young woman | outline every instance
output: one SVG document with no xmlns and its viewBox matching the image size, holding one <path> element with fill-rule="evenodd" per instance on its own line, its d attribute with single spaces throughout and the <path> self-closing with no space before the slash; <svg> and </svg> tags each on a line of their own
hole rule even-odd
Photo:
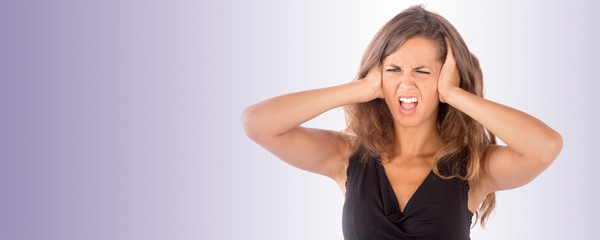
<svg viewBox="0 0 600 240">
<path fill-rule="evenodd" d="M 348 84 L 279 96 L 248 107 L 241 117 L 247 136 L 287 163 L 302 169 L 327 176 L 336 181 L 345 195 L 343 214 L 343 231 L 345 239 L 469 239 L 470 226 L 480 221 L 483 226 L 494 207 L 496 191 L 515 188 L 525 185 L 550 166 L 562 149 L 562 139 L 559 134 L 535 118 L 517 110 L 483 99 L 482 73 L 477 59 L 468 49 L 460 34 L 446 19 L 419 6 L 414 6 L 400 13 L 383 26 L 370 43 L 363 56 L 357 77 Z M 341 106 L 345 107 L 347 130 L 340 132 L 302 127 L 301 124 L 329 110 Z M 499 137 L 507 146 L 496 145 L 495 136 Z"/>
</svg>

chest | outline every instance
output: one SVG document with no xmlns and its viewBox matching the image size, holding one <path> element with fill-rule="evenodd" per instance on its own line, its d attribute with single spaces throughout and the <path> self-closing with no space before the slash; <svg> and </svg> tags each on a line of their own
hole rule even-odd
<svg viewBox="0 0 600 240">
<path fill-rule="evenodd" d="M 467 190 L 464 184 L 465 182 L 458 179 L 441 179 L 429 169 L 413 169 L 412 176 L 406 172 L 390 170 L 387 175 L 385 166 L 379 165 L 364 166 L 358 165 L 351 168 L 348 172 L 348 180 L 343 215 L 344 233 L 350 235 L 372 234 L 376 232 L 383 235 L 375 239 L 388 239 L 384 235 L 396 237 L 391 239 L 410 236 L 419 236 L 434 239 L 439 235 L 442 240 L 446 236 L 458 236 L 451 239 L 463 239 L 468 236 L 472 215 L 467 208 Z"/>
<path fill-rule="evenodd" d="M 426 181 L 429 176 L 433 173 L 427 165 L 423 166 L 407 167 L 400 167 L 389 164 L 387 165 L 382 165 L 384 176 L 395 196 L 400 211 L 404 211 L 407 205 L 410 201 L 412 197 Z"/>
</svg>

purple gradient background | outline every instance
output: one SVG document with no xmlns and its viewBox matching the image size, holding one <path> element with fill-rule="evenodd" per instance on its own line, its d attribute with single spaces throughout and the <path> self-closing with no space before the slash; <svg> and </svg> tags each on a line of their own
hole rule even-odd
<svg viewBox="0 0 600 240">
<path fill-rule="evenodd" d="M 288 166 L 246 138 L 238 118 L 245 106 L 286 93 L 341 84 L 354 78 L 362 52 L 373 35 L 391 17 L 416 2 L 376 1 L 296 1 L 149 1 L 0 1 L 0 109 L 2 113 L 0 129 L 0 239 L 342 239 L 341 222 L 342 195 L 332 180 Z M 426 7 L 443 15 L 456 26 L 473 52 L 479 57 L 484 71 L 487 97 L 537 116 L 564 136 L 564 149 L 555 164 L 526 187 L 498 193 L 497 210 L 486 231 L 478 227 L 472 230 L 471 239 L 584 239 L 596 235 L 596 216 L 600 213 L 597 171 L 600 165 L 595 159 L 600 118 L 596 101 L 600 84 L 596 72 L 600 53 L 599 4 L 586 1 L 481 3 L 477 1 L 430 1 Z M 304 124 L 308 126 L 339 130 L 344 127 L 342 112 L 336 109 Z"/>
</svg>

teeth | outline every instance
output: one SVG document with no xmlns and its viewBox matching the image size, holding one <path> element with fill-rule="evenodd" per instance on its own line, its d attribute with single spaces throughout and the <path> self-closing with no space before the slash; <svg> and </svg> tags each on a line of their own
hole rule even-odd
<svg viewBox="0 0 600 240">
<path fill-rule="evenodd" d="M 407 103 L 410 103 L 417 102 L 417 98 L 415 97 L 411 98 L 400 98 L 400 101 Z"/>
</svg>

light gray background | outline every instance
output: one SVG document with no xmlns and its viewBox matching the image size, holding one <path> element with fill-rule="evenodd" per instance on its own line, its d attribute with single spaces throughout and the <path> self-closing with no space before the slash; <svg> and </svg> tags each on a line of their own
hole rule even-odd
<svg viewBox="0 0 600 240">
<path fill-rule="evenodd" d="M 392 17 L 417 1 L 272 1 L 119 0 L 87 1 L 65 0 L 4 0 L 0 4 L 0 163 L 0 239 L 123 239 L 342 239 L 341 212 L 344 198 L 336 184 L 325 177 L 290 167 L 251 141 L 244 134 L 239 118 L 244 107 L 281 94 L 347 83 L 354 77 L 363 51 L 377 30 Z M 565 147 L 554 165 L 526 187 L 498 193 L 496 214 L 485 231 L 476 226 L 471 235 L 473 239 L 588 239 L 597 236 L 598 191 L 596 150 L 598 146 L 598 63 L 600 35 L 597 25 L 599 4 L 577 1 L 505 1 L 494 3 L 475 1 L 425 1 L 426 7 L 446 17 L 457 28 L 482 63 L 487 98 L 524 111 L 539 118 L 562 134 Z M 304 125 L 339 130 L 344 127 L 342 111 L 333 110 Z"/>
</svg>

